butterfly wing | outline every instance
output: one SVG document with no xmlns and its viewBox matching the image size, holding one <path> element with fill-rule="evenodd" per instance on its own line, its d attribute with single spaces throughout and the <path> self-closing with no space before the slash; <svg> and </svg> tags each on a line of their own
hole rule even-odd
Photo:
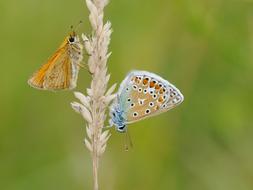
<svg viewBox="0 0 253 190">
<path fill-rule="evenodd" d="M 44 79 L 44 88 L 48 90 L 54 90 L 67 89 L 70 87 L 71 71 L 71 61 L 68 55 L 66 54 L 62 54 L 55 63 L 55 64 L 52 65 L 46 73 Z"/>
<path fill-rule="evenodd" d="M 122 116 L 126 123 L 132 123 L 167 111 L 171 109 L 180 104 L 183 100 L 183 96 L 179 90 L 173 85 L 167 81 L 155 74 L 144 71 L 134 71 L 130 73 L 122 83 L 119 90 L 118 102 L 120 107 L 123 112 Z"/>
<path fill-rule="evenodd" d="M 44 65 L 36 72 L 33 75 L 28 81 L 29 85 L 31 85 L 31 86 L 39 89 L 52 90 L 71 89 L 75 87 L 75 85 L 76 81 L 71 80 L 72 78 L 72 68 L 71 59 L 69 55 L 68 54 L 67 47 L 68 49 L 67 43 L 66 45 L 57 50 L 45 65 Z"/>
</svg>

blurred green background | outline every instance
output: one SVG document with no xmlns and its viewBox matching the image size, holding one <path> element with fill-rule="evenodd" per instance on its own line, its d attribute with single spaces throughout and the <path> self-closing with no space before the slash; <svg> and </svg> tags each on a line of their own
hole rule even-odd
<svg viewBox="0 0 253 190">
<path fill-rule="evenodd" d="M 124 136 L 112 130 L 112 136 L 109 141 L 107 150 L 101 160 L 99 178 L 101 190 L 155 190 L 253 190 L 253 184 L 253 61 L 253 0 L 247 0 L 137 0 L 112 0 L 106 10 L 106 18 L 112 22 L 113 31 L 110 49 L 113 53 L 109 61 L 109 70 L 111 74 L 111 85 L 115 82 L 120 83 L 127 73 L 133 69 L 147 70 L 159 74 L 177 86 L 185 96 L 185 101 L 178 107 L 166 113 L 129 126 L 135 147 L 126 153 L 123 148 Z M 0 36 L 1 41 L 0 62 L 0 189 L 7 190 L 41 190 L 50 189 L 73 190 L 92 189 L 92 172 L 90 156 L 82 142 L 85 135 L 84 120 L 70 108 L 70 102 L 76 100 L 71 92 L 61 92 L 57 93 L 34 90 L 27 85 L 27 80 L 32 73 L 41 66 L 56 49 L 69 31 L 70 25 L 75 25 L 80 20 L 84 21 L 79 32 L 90 33 L 87 10 L 83 0 L 68 1 L 56 0 L 22 0 L 0 0 Z M 80 71 L 77 90 L 84 92 L 89 85 L 90 77 L 84 69 Z"/>
</svg>

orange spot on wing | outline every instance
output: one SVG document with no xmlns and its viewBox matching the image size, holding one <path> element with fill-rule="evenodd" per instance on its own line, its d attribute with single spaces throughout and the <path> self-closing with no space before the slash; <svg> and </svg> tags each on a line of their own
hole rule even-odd
<svg viewBox="0 0 253 190">
<path fill-rule="evenodd" d="M 149 78 L 145 78 L 144 80 L 143 78 L 143 85 L 147 85 L 149 80 L 147 79 Z"/>
<path fill-rule="evenodd" d="M 156 90 L 159 90 L 161 88 L 158 83 L 155 87 Z"/>
<path fill-rule="evenodd" d="M 165 88 L 161 88 L 159 92 L 161 94 L 162 94 L 167 90 Z"/>
<path fill-rule="evenodd" d="M 158 102 L 163 102 L 164 100 L 162 96 L 161 95 L 158 99 Z"/>
<path fill-rule="evenodd" d="M 159 106 L 155 106 L 155 110 L 158 110 L 160 107 Z"/>
<path fill-rule="evenodd" d="M 151 81 L 149 85 L 150 88 L 153 88 L 155 86 L 155 82 L 153 81 Z"/>
</svg>

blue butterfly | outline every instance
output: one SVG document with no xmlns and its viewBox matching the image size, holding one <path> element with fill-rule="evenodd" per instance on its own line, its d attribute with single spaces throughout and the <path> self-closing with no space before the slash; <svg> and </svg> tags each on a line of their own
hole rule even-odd
<svg viewBox="0 0 253 190">
<path fill-rule="evenodd" d="M 110 124 L 111 126 L 115 125 L 117 131 L 122 132 L 127 132 L 127 125 L 135 122 L 139 121 L 148 117 L 154 116 L 167 111 L 175 107 L 183 102 L 184 98 L 180 91 L 176 87 L 166 80 L 155 74 L 145 71 L 131 71 L 126 77 L 121 84 L 117 94 L 117 96 L 110 108 Z"/>
</svg>

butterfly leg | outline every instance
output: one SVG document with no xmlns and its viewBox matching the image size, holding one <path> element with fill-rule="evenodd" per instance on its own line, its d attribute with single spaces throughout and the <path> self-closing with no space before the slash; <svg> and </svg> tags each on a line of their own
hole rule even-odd
<svg viewBox="0 0 253 190">
<path fill-rule="evenodd" d="M 125 147 L 125 151 L 128 151 L 129 149 L 129 145 L 131 149 L 132 147 L 133 149 L 133 145 L 131 137 L 128 129 L 126 129 L 124 136 L 125 134 L 125 139 L 124 137 L 125 141 L 124 143 Z"/>
<path fill-rule="evenodd" d="M 112 127 L 114 125 L 112 119 L 110 119 L 109 122 L 110 127 Z"/>
<path fill-rule="evenodd" d="M 109 126 L 103 127 L 104 131 L 105 130 L 109 129 L 113 127 L 113 123 L 111 119 L 109 121 Z"/>
<path fill-rule="evenodd" d="M 85 54 L 84 52 L 85 55 L 90 57 L 92 54 L 90 54 L 86 52 Z"/>
<path fill-rule="evenodd" d="M 88 66 L 85 62 L 84 64 L 78 63 L 77 65 L 82 68 L 87 68 Z"/>
<path fill-rule="evenodd" d="M 90 72 L 88 64 L 86 62 L 82 61 L 82 63 L 78 63 L 77 65 L 82 68 L 86 69 L 91 75 L 94 73 Z"/>
</svg>

